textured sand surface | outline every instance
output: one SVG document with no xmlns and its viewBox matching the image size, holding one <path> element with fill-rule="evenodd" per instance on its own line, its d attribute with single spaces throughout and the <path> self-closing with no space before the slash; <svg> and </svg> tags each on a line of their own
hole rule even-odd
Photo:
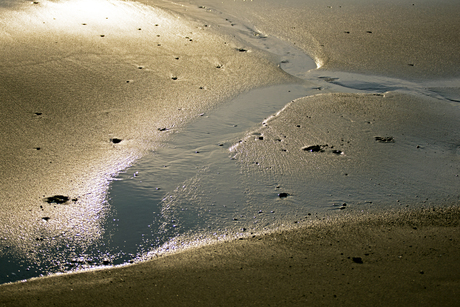
<svg viewBox="0 0 460 307">
<path fill-rule="evenodd" d="M 459 161 L 458 125 L 459 77 L 458 3 L 451 1 L 348 2 L 311 0 L 307 7 L 304 1 L 236 1 L 228 2 L 205 0 L 190 7 L 164 2 L 142 1 L 152 7 L 132 2 L 82 0 L 1 6 L 0 114 L 1 184 L 0 246 L 2 255 L 12 253 L 34 260 L 33 252 L 46 253 L 63 244 L 84 246 L 99 238 L 107 206 L 104 201 L 111 176 L 157 147 L 205 111 L 248 89 L 266 85 L 300 82 L 280 69 L 282 58 L 240 36 L 247 23 L 254 26 L 246 32 L 253 36 L 279 36 L 308 53 L 320 68 L 306 77 L 321 83 L 319 95 L 296 100 L 259 128 L 257 137 L 249 130 L 247 142 L 234 148 L 249 182 L 259 173 L 265 181 L 279 181 L 299 192 L 297 185 L 309 180 L 319 200 L 335 193 L 354 196 L 354 204 L 369 201 L 359 191 L 372 191 L 374 204 L 393 202 L 400 209 L 405 198 L 419 209 L 388 214 L 362 214 L 359 207 L 332 208 L 345 214 L 338 220 L 313 221 L 311 216 L 300 217 L 294 225 L 301 227 L 190 250 L 127 267 L 65 275 L 0 286 L 0 304 L 5 306 L 70 305 L 178 305 L 201 304 L 208 305 L 336 305 L 455 306 L 459 299 L 458 197 Z M 43 198 L 59 194 L 75 199 L 63 205 L 43 203 Z M 302 147 L 319 145 L 319 152 L 302 151 Z M 339 74 L 340 71 L 369 74 L 365 76 Z M 334 192 L 328 191 L 328 183 L 336 183 Z M 293 141 L 281 143 L 283 134 Z M 447 210 L 432 206 L 454 205 Z M 393 108 L 382 105 L 391 99 Z M 287 170 L 289 177 L 278 176 Z"/>
<path fill-rule="evenodd" d="M 459 212 L 457 208 L 433 209 L 380 216 L 365 215 L 333 221 L 306 222 L 303 227 L 262 236 L 213 245 L 160 258 L 148 262 L 121 268 L 37 279 L 26 282 L 0 286 L 0 306 L 83 306 L 92 305 L 115 306 L 188 306 L 192 305 L 215 306 L 255 305 L 260 306 L 316 306 L 329 305 L 352 306 L 362 305 L 393 306 L 456 306 L 459 298 L 460 270 L 458 259 L 460 252 Z"/>
<path fill-rule="evenodd" d="M 133 2 L 83 1 L 73 1 L 28 3 L 23 6 L 1 9 L 2 26 L 0 76 L 0 139 L 2 158 L 0 173 L 2 213 L 0 217 L 0 245 L 17 249 L 23 254 L 36 247 L 42 237 L 59 237 L 69 244 L 91 242 L 99 236 L 105 208 L 103 203 L 110 177 L 156 147 L 171 134 L 206 110 L 236 94 L 251 88 L 289 79 L 265 53 L 250 48 L 233 38 L 219 35 L 203 24 L 187 20 L 183 16 Z M 62 194 L 74 200 L 60 206 L 44 203 L 43 198 Z M 123 140 L 119 143 L 112 143 L 113 138 Z M 55 247 L 44 244 L 43 249 Z"/>
</svg>

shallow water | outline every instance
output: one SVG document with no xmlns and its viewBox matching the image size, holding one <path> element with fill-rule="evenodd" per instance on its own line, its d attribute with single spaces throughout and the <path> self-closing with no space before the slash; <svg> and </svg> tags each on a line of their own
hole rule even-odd
<svg viewBox="0 0 460 307">
<path fill-rule="evenodd" d="M 418 83 L 395 78 L 354 74 L 342 72 L 312 70 L 317 64 L 298 48 L 271 35 L 266 35 L 250 24 L 217 10 L 200 8 L 196 5 L 178 9 L 175 3 L 166 2 L 166 7 L 190 13 L 198 19 L 209 20 L 220 26 L 223 33 L 234 35 L 255 49 L 267 50 L 285 72 L 298 78 L 293 83 L 252 90 L 223 103 L 215 109 L 207 111 L 183 129 L 164 131 L 172 138 L 112 179 L 103 207 L 107 210 L 102 226 L 100 238 L 89 244 L 67 248 L 65 244 L 38 251 L 32 261 L 5 253 L 0 262 L 0 282 L 14 281 L 49 273 L 123 263 L 171 250 L 190 246 L 190 242 L 230 238 L 258 233 L 284 225 L 291 225 L 308 220 L 356 211 L 381 210 L 411 206 L 425 206 L 458 201 L 459 147 L 458 141 L 459 122 L 449 116 L 448 126 L 437 129 L 443 118 L 439 114 L 418 131 L 406 130 L 424 118 L 410 118 L 410 113 L 394 113 L 397 124 L 390 125 L 391 115 L 377 120 L 373 130 L 366 127 L 367 116 L 352 113 L 353 108 L 334 109 L 335 115 L 322 102 L 336 101 L 332 93 L 346 93 L 344 100 L 376 99 L 377 103 L 393 98 L 405 108 L 405 101 L 418 100 L 441 104 L 440 114 L 452 107 L 452 114 L 458 114 L 458 79 Z M 323 118 L 301 134 L 279 121 L 296 117 L 288 112 L 303 103 L 313 105 L 312 114 Z M 351 140 L 356 141 L 354 146 L 339 145 L 342 155 L 315 153 L 305 159 L 301 146 L 336 142 L 346 129 Z M 294 139 L 281 152 L 273 143 L 282 129 Z M 395 143 L 379 144 L 373 138 L 379 131 L 396 139 Z M 342 121 L 344 117 L 351 122 L 360 122 L 351 128 Z M 367 133 L 372 142 L 367 143 L 359 139 Z M 382 163 L 388 166 L 374 169 L 368 165 Z M 403 98 L 387 91 L 410 94 Z M 440 173 L 430 179 L 434 168 Z M 310 125 L 299 121 L 299 128 Z M 297 99 L 320 94 L 312 99 Z M 298 161 L 314 161 L 303 165 Z M 414 102 L 407 107 L 421 106 Z M 296 139 L 300 134 L 306 141 Z M 296 114 L 302 114 L 303 106 Z M 401 137 L 408 131 L 409 137 Z"/>
</svg>

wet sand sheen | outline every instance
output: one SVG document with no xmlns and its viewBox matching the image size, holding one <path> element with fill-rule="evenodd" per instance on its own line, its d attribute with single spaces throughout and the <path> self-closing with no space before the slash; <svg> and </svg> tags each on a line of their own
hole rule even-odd
<svg viewBox="0 0 460 307">
<path fill-rule="evenodd" d="M 17 253 L 20 257 L 35 258 L 29 251 L 54 249 L 63 243 L 74 248 L 95 242 L 101 235 L 105 216 L 109 209 L 104 202 L 110 177 L 162 143 L 173 132 L 219 102 L 251 88 L 291 79 L 266 55 L 233 38 L 220 35 L 203 24 L 188 20 L 181 15 L 131 1 L 72 1 L 29 3 L 1 10 L 1 15 L 5 25 L 2 48 L 0 97 L 2 102 L 1 122 L 2 165 L 0 198 L 3 204 L 0 226 L 2 253 Z M 63 195 L 75 200 L 59 204 L 47 204 L 43 199 L 54 195 Z"/>
<path fill-rule="evenodd" d="M 43 278 L 21 283 L 0 286 L 0 304 L 7 306 L 48 306 L 52 304 L 71 306 L 86 306 L 89 302 L 100 305 L 121 306 L 125 305 L 148 306 L 189 306 L 193 304 L 212 306 L 259 305 L 332 305 L 349 306 L 377 304 L 388 306 L 456 306 L 458 299 L 459 275 L 459 211 L 457 207 L 432 210 L 412 211 L 375 216 L 365 214 L 361 216 L 355 215 L 336 221 L 321 221 L 286 231 L 213 245 L 160 258 L 133 266 Z"/>
<path fill-rule="evenodd" d="M 458 256 L 458 248 L 455 248 L 455 242 L 458 241 L 458 233 L 455 227 L 458 223 L 458 209 L 455 208 L 431 214 L 424 211 L 409 212 L 407 215 L 394 216 L 388 219 L 380 216 L 371 217 L 374 222 L 364 223 L 352 222 L 353 215 L 331 225 L 323 225 L 311 232 L 306 228 L 277 233 L 270 236 L 257 237 L 250 240 L 249 247 L 244 240 L 189 251 L 127 268 L 43 279 L 32 283 L 2 286 L 0 291 L 9 292 L 11 296 L 2 296 L 4 300 L 12 305 L 15 301 L 19 306 L 31 298 L 39 298 L 42 302 L 53 302 L 56 297 L 50 288 L 35 288 L 34 284 L 39 283 L 39 286 L 56 288 L 57 293 L 61 293 L 71 284 L 80 284 L 74 288 L 75 292 L 69 292 L 63 297 L 58 298 L 72 300 L 76 306 L 79 298 L 85 300 L 87 297 L 101 296 L 101 303 L 112 304 L 114 299 L 118 303 L 125 299 L 131 302 L 148 304 L 147 298 L 152 299 L 152 292 L 156 293 L 157 302 L 162 301 L 163 304 L 170 304 L 172 296 L 183 298 L 183 302 L 202 301 L 210 303 L 218 301 L 230 305 L 238 301 L 263 303 L 265 299 L 268 303 L 274 300 L 271 294 L 276 293 L 282 298 L 278 301 L 281 304 L 288 304 L 288 302 L 304 302 L 312 298 L 315 301 L 336 302 L 337 298 L 343 296 L 350 305 L 362 302 L 375 301 L 378 298 L 384 302 L 404 304 L 405 302 L 414 302 L 414 299 L 420 303 L 433 302 L 443 297 L 445 304 L 450 304 L 456 301 L 453 289 L 458 286 L 458 276 L 449 272 L 458 272 L 458 270 L 450 270 L 457 264 L 454 261 Z M 277 82 L 293 81 L 275 66 L 277 58 L 256 50 L 257 48 L 251 49 L 250 45 L 241 47 L 241 41 L 233 42 L 229 49 L 227 44 L 222 43 L 229 41 L 229 36 L 224 39 L 214 31 L 208 41 L 215 42 L 215 40 L 227 46 L 223 48 L 216 47 L 209 53 L 209 45 L 204 44 L 197 54 L 194 51 L 190 54 L 182 50 L 178 60 L 175 47 L 171 47 L 168 52 L 174 54 L 174 62 L 183 59 L 182 53 L 191 59 L 185 66 L 201 65 L 204 58 L 207 67 L 203 68 L 203 73 L 211 78 L 207 79 L 212 85 L 197 87 L 200 90 L 221 88 L 223 83 L 231 88 L 225 88 L 224 91 L 201 96 L 202 93 L 197 90 L 198 94 L 190 96 L 187 90 L 199 85 L 192 81 L 183 83 L 177 83 L 183 79 L 178 73 L 172 73 L 174 66 L 164 68 L 163 63 L 164 58 L 170 59 L 169 54 L 165 55 L 159 63 L 149 62 L 153 60 L 146 56 L 143 61 L 148 64 L 142 64 L 130 56 L 137 53 L 139 49 L 122 51 L 117 55 L 116 61 L 111 62 L 111 57 L 97 56 L 92 55 L 89 59 L 90 62 L 96 59 L 98 68 L 101 65 L 105 67 L 113 67 L 113 65 L 119 65 L 121 59 L 126 64 L 126 75 L 124 72 L 120 78 L 112 71 L 102 77 L 99 70 L 99 78 L 87 73 L 84 76 L 90 76 L 91 82 L 102 79 L 106 80 L 96 87 L 98 89 L 107 87 L 107 78 L 123 79 L 124 85 L 138 85 L 136 89 L 128 92 L 132 99 L 128 101 L 119 101 L 122 93 L 125 95 L 123 90 L 116 91 L 118 85 L 110 87 L 115 93 L 105 98 L 95 90 L 81 97 L 82 101 L 88 101 L 88 109 L 96 108 L 95 112 L 98 117 L 87 116 L 95 113 L 87 112 L 72 120 L 72 116 L 60 118 L 59 108 L 54 114 L 31 109 L 30 97 L 39 97 L 42 101 L 49 101 L 49 96 L 41 97 L 42 92 L 38 96 L 32 91 L 26 95 L 30 96 L 28 104 L 21 105 L 21 110 L 28 110 L 33 119 L 42 118 L 43 115 L 52 114 L 47 118 L 49 122 L 56 122 L 59 129 L 65 129 L 68 124 L 79 127 L 78 123 L 83 122 L 95 131 L 101 128 L 103 133 L 95 133 L 95 138 L 99 138 L 99 143 L 91 144 L 91 142 L 85 148 L 89 152 L 100 150 L 102 156 L 108 153 L 106 144 L 114 147 L 110 151 L 111 158 L 100 159 L 97 157 L 79 156 L 78 158 L 85 161 L 96 161 L 95 164 L 110 165 L 114 161 L 124 161 L 109 171 L 94 166 L 92 172 L 105 174 L 99 184 L 105 192 L 105 178 L 130 164 L 130 162 L 142 155 L 146 151 L 156 147 L 157 143 L 148 141 L 148 145 L 142 144 L 148 140 L 161 140 L 163 132 L 170 133 L 174 124 L 174 129 L 181 119 L 184 124 L 189 119 L 200 114 L 215 102 L 225 100 L 238 92 L 253 87 Z M 332 266 L 330 258 L 325 257 L 325 246 L 334 246 L 327 250 L 333 254 L 346 247 L 349 239 L 359 245 L 366 246 L 369 242 L 375 242 L 375 246 L 383 246 L 395 250 L 385 256 L 383 251 L 381 258 L 376 259 L 374 270 L 360 272 L 364 275 L 350 277 L 351 279 L 342 276 L 347 276 L 345 271 L 342 276 L 337 276 L 334 273 L 347 267 L 335 267 L 336 271 L 330 270 Z M 407 275 L 404 275 L 402 269 L 394 264 L 393 258 L 389 256 L 399 252 L 407 238 L 413 238 L 415 241 L 417 236 L 418 243 L 410 246 L 409 251 L 413 247 L 429 249 L 416 254 L 406 253 L 412 255 L 402 267 L 404 269 L 410 266 L 411 270 Z M 22 180 L 14 184 L 14 187 L 27 188 L 28 191 L 33 191 L 35 184 L 42 192 L 44 187 L 51 185 L 58 186 L 59 178 L 69 178 L 69 173 L 77 173 L 74 178 L 76 182 L 78 173 L 75 168 L 66 168 L 64 172 L 68 173 L 64 176 L 58 172 L 63 170 L 62 164 L 54 173 L 48 171 L 48 176 L 54 177 L 54 182 L 40 182 L 40 185 Z M 440 157 L 441 164 L 449 159 L 449 163 L 453 163 L 449 173 L 445 175 L 455 176 L 455 172 L 458 171 L 458 151 L 455 146 L 459 146 L 448 142 L 443 138 L 441 147 L 452 145 L 451 155 Z M 358 248 L 345 252 L 341 261 L 351 261 L 348 264 L 361 265 L 359 258 L 364 261 L 365 266 L 367 254 L 372 254 Z M 8 122 L 4 121 L 5 131 L 2 136 L 12 135 L 11 127 L 22 125 L 19 118 L 24 114 L 17 114 L 17 109 L 11 105 L 5 106 L 13 116 L 8 117 Z M 189 102 L 199 100 L 205 104 L 188 111 L 187 116 L 174 118 L 172 121 L 162 121 Z M 304 253 L 312 253 L 307 255 L 308 265 L 318 264 L 318 271 L 315 273 L 304 274 L 305 259 L 297 259 L 290 268 L 280 265 Z M 178 46 L 182 44 L 182 39 L 188 40 L 187 44 L 201 40 L 191 36 L 186 32 L 189 30 L 193 33 L 193 26 L 184 30 L 184 24 L 178 25 L 178 31 L 183 34 L 178 38 L 167 37 L 174 42 L 177 38 Z M 269 31 L 289 38 L 299 44 L 301 36 L 292 36 L 286 32 L 287 26 L 281 26 L 278 30 L 268 26 L 267 22 L 260 25 Z M 31 235 L 32 238 L 37 234 L 33 222 L 30 228 L 12 233 L 10 237 L 19 238 L 19 242 L 27 241 L 23 239 Z M 431 271 L 443 272 L 435 276 L 419 288 L 429 289 L 437 287 L 436 291 L 428 291 L 423 294 L 416 289 L 421 285 L 417 278 L 429 276 L 425 272 Z M 394 275 L 387 275 L 385 281 L 381 283 L 377 282 L 363 288 L 361 281 L 382 277 L 378 274 L 383 271 L 394 272 Z M 338 59 L 340 56 L 332 59 L 329 66 L 325 65 L 324 68 L 346 68 L 355 70 L 346 63 L 354 63 L 347 60 L 341 63 Z M 102 127 L 94 127 L 94 122 L 100 122 L 101 114 L 110 114 L 108 111 L 117 110 L 119 116 L 103 121 Z M 138 81 L 133 72 L 153 72 L 155 78 L 147 78 L 144 83 Z M 383 235 L 378 231 L 379 227 L 388 228 L 390 233 L 393 228 L 398 233 L 396 243 L 388 243 L 396 237 L 394 235 Z M 28 168 L 35 162 L 33 160 L 26 161 L 23 172 L 17 171 L 19 178 L 31 178 L 25 176 L 31 172 Z M 155 285 L 165 285 L 170 281 L 177 286 L 181 285 L 178 289 L 173 286 L 167 287 L 169 292 L 153 291 Z M 112 108 L 99 109 L 91 103 L 94 97 L 106 102 Z M 405 71 L 399 74 L 391 64 L 385 74 L 411 77 L 414 75 Z M 317 59 L 326 59 L 332 54 L 342 49 L 337 47 L 329 47 L 329 54 L 316 53 Z M 365 61 L 364 66 L 368 67 L 363 69 L 374 73 L 383 72 L 380 70 L 381 64 L 374 66 Z M 77 146 L 81 140 L 72 128 L 72 132 L 60 131 L 61 135 L 72 135 L 77 139 L 68 146 Z M 448 256 L 442 259 L 446 262 L 442 264 L 437 261 L 438 254 L 431 253 L 434 250 L 445 250 Z M 159 108 L 145 114 L 146 106 L 152 106 L 151 96 L 155 94 L 158 99 L 155 104 Z M 42 149 L 56 144 L 55 139 L 49 140 L 47 145 L 35 145 L 33 152 L 42 152 Z M 113 289 L 114 285 L 125 290 L 114 293 L 112 299 L 99 293 L 107 293 L 108 289 Z M 424 71 L 432 71 L 435 76 L 443 75 L 432 69 L 434 67 L 428 62 L 423 62 L 422 67 Z M 28 206 L 33 198 L 36 207 L 44 196 L 37 195 L 29 200 L 23 200 L 23 206 Z M 23 75 L 28 73 L 27 67 L 20 67 L 17 76 L 11 75 L 10 79 L 24 78 Z M 11 90 L 18 86 L 12 82 L 3 91 L 2 97 L 10 97 Z M 252 148 L 249 146 L 244 149 L 247 153 L 256 154 L 268 149 L 259 150 L 256 146 Z M 70 194 L 69 191 L 76 191 L 69 188 L 62 188 L 58 191 L 55 189 L 50 194 Z M 77 88 L 76 90 L 72 85 L 65 88 L 64 92 L 80 93 L 86 89 Z M 202 296 L 202 288 L 211 287 L 216 295 Z M 303 238 L 318 237 L 316 243 L 305 246 Z M 26 156 L 24 149 L 8 145 L 7 149 L 12 152 L 20 152 Z M 88 62 L 88 58 L 80 58 L 74 54 L 72 61 L 69 62 L 76 63 Z M 38 165 L 33 173 L 35 172 L 38 183 L 38 178 L 43 178 L 43 169 Z M 214 255 L 214 251 L 217 251 L 217 255 L 222 255 L 221 257 L 212 256 L 211 267 L 204 260 L 210 253 Z M 36 88 L 40 87 L 36 79 L 25 80 L 22 84 L 35 84 Z M 225 279 L 223 285 L 216 282 L 221 280 L 222 275 L 230 271 L 229 280 Z M 412 237 L 415 228 L 420 229 L 422 224 L 425 227 L 424 232 L 415 235 L 416 237 Z M 20 199 L 12 193 L 12 188 L 6 189 L 9 199 Z M 429 238 L 449 238 L 448 240 L 443 239 L 432 240 L 428 243 L 419 240 L 423 237 Z M 91 233 L 89 239 L 97 237 L 98 221 L 95 222 L 95 232 Z M 106 277 L 114 273 L 123 275 L 120 280 Z M 320 145 L 320 151 L 326 143 L 321 143 L 322 140 L 304 145 Z M 7 173 L 6 176 L 1 176 L 7 179 L 1 182 L 10 185 L 9 178 L 15 177 Z M 231 70 L 224 77 L 219 78 L 222 68 Z M 246 280 L 251 287 L 240 288 L 241 280 Z M 299 266 L 300 269 L 294 276 L 288 269 Z M 187 276 L 186 286 L 176 281 L 175 276 L 184 281 L 184 276 Z M 98 40 L 111 37 L 109 34 L 98 34 Z M 158 118 L 162 120 L 153 124 L 154 128 L 153 134 L 151 118 Z M 259 244 L 258 241 L 266 242 L 276 238 L 277 243 Z M 170 105 L 170 100 L 167 99 L 172 97 L 181 103 Z M 361 100 L 355 95 L 348 96 L 352 102 Z M 149 38 L 154 35 L 167 36 L 170 29 L 157 35 L 156 31 Z M 31 290 L 31 296 L 24 295 L 22 288 Z M 391 297 L 384 295 L 393 288 L 395 295 Z M 34 218 L 42 223 L 43 214 L 38 214 Z M 175 23 L 178 21 L 169 15 L 164 18 Z M 79 198 L 89 204 L 95 200 L 88 197 L 87 199 Z M 5 219 L 6 222 L 12 215 L 17 213 L 17 207 Z M 143 272 L 149 271 L 148 286 Z M 448 69 L 444 69 L 446 77 L 453 77 Z M 454 126 L 459 124 L 454 118 L 448 122 Z M 16 157 L 8 163 L 20 165 Z M 77 81 L 76 85 L 84 83 L 84 80 L 77 78 L 72 80 Z M 234 291 L 228 296 L 224 289 L 231 288 Z M 403 98 L 403 101 L 417 99 L 417 96 Z M 144 101 L 133 108 L 132 101 Z M 68 157 L 73 158 L 81 154 L 80 150 L 77 155 L 75 151 Z M 294 252 L 284 260 L 286 250 Z M 182 290 L 188 287 L 195 289 L 193 293 Z M 59 156 L 59 148 L 54 148 L 53 154 Z M 306 287 L 312 289 L 309 293 L 301 293 Z M 41 72 L 51 69 L 46 63 Z M 297 134 L 292 131 L 299 127 L 289 127 L 293 136 Z M 287 159 L 287 163 L 296 163 L 294 158 Z M 69 283 L 62 284 L 60 279 L 71 280 Z M 147 27 L 143 26 L 135 29 L 142 32 Z M 73 70 L 79 71 L 81 64 L 74 66 Z M 94 71 L 84 64 L 84 71 Z M 259 19 L 266 14 L 270 16 L 269 12 L 257 15 Z M 59 84 L 58 79 L 52 80 L 50 84 Z M 417 268 L 419 263 L 424 263 L 424 269 Z M 238 11 L 245 7 L 244 5 L 235 6 Z M 86 185 L 77 191 L 88 191 Z M 24 216 L 27 216 L 28 207 L 24 207 Z M 362 294 L 364 292 L 373 294 L 366 297 L 369 301 Z M 288 116 L 287 119 L 294 119 L 296 114 Z M 99 208 L 93 212 L 96 215 L 101 212 Z M 336 248 L 335 241 L 343 242 Z M 152 29 L 158 25 L 152 23 L 149 25 Z M 244 79 L 241 79 L 241 71 L 244 70 Z M 443 92 L 454 93 L 454 101 L 456 90 Z M 440 279 L 448 280 L 446 283 L 440 283 Z M 241 52 L 242 48 L 253 52 Z M 382 134 L 383 140 L 390 135 Z M 189 77 L 197 72 L 191 70 Z M 259 262 L 267 263 L 269 269 Z M 243 57 L 250 55 L 250 59 L 245 60 Z M 93 176 L 89 181 L 94 186 Z M 337 292 L 336 289 L 345 289 L 343 292 Z M 157 89 L 162 89 L 161 93 L 155 93 Z M 320 35 L 330 34 L 327 30 Z M 321 71 L 319 73 L 331 73 L 330 71 Z M 33 137 L 24 134 L 25 139 Z M 88 173 L 87 167 L 81 173 Z M 423 219 L 424 223 L 414 225 Z M 62 71 L 62 66 L 54 71 Z M 110 105 L 111 101 L 117 102 L 115 105 Z M 122 142 L 112 142 L 115 138 Z M 278 242 L 286 240 L 286 245 Z M 234 294 L 236 291 L 242 294 L 240 296 Z M 300 25 L 302 22 L 301 19 L 296 19 Z M 63 153 L 70 148 L 64 147 Z M 454 82 L 454 86 L 458 87 L 458 82 Z M 372 143 L 375 145 L 393 145 Z M 154 48 L 150 46 L 141 45 L 147 48 Z M 132 69 L 132 76 L 127 73 Z M 235 62 L 234 70 L 230 69 Z M 271 255 L 270 250 L 277 252 Z M 100 286 L 93 288 L 94 283 Z M 301 173 L 300 169 L 292 169 Z M 270 281 L 269 285 L 262 281 Z M 134 291 L 128 287 L 136 287 Z M 21 297 L 17 297 L 17 293 L 21 293 Z M 394 58 L 401 59 L 397 54 Z M 120 42 L 126 38 L 120 37 Z M 151 84 L 157 84 L 152 89 Z M 139 129 L 138 123 L 143 123 Z M 104 195 L 99 196 L 99 202 Z M 299 113 L 306 110 L 301 108 Z M 453 203 L 456 204 L 455 194 Z M 349 231 L 343 232 L 344 227 Z M 23 245 L 24 250 L 29 246 Z M 9 244 L 11 241 L 1 242 Z M 162 267 L 165 259 L 164 271 Z M 296 287 L 295 285 L 302 285 L 303 287 Z M 18 55 L 27 58 L 27 55 Z M 399 286 L 404 285 L 410 289 Z M 266 143 L 258 142 L 257 145 Z M 247 180 L 250 181 L 251 173 Z M 82 219 L 87 217 L 87 212 Z M 338 238 L 333 235 L 338 233 Z M 343 46 L 351 46 L 344 43 Z M 158 110 L 164 110 L 158 114 Z M 8 199 L 2 195 L 2 199 Z M 431 205 L 439 205 L 439 202 Z M 254 292 L 262 295 L 254 295 Z M 169 92 L 172 88 L 174 93 Z M 126 45 L 122 47 L 129 49 Z M 187 262 L 188 259 L 194 263 Z M 225 30 L 223 33 L 230 33 Z M 308 50 L 307 46 L 302 47 Z M 223 58 L 229 61 L 222 61 Z M 208 68 L 207 64 L 212 63 Z M 436 124 L 429 124 L 436 127 Z M 194 259 L 201 259 L 197 262 Z M 191 264 L 185 267 L 184 264 Z M 409 279 L 416 283 L 409 282 Z M 354 29 L 350 30 L 350 35 Z M 426 74 L 428 79 L 430 74 Z M 266 175 L 268 179 L 271 175 Z M 349 286 L 344 286 L 346 282 Z M 378 285 L 377 290 L 374 285 Z M 289 113 L 289 107 L 286 114 Z M 110 124 L 116 122 L 116 125 Z M 279 128 L 284 129 L 282 125 Z M 367 234 L 362 236 L 363 232 Z M 75 293 L 78 297 L 72 295 Z M 257 23 L 254 19 L 252 22 Z M 359 53 L 355 54 L 360 57 Z"/>
</svg>

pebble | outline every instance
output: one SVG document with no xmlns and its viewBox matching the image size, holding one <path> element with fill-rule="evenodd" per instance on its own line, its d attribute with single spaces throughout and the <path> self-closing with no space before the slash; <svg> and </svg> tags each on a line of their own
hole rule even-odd
<svg viewBox="0 0 460 307">
<path fill-rule="evenodd" d="M 44 201 L 51 204 L 51 203 L 62 204 L 68 201 L 69 201 L 70 198 L 68 196 L 60 195 L 53 195 L 55 196 L 48 197 L 44 199 Z"/>
<path fill-rule="evenodd" d="M 375 136 L 375 140 L 382 143 L 394 143 L 394 138 L 392 137 L 381 137 L 377 136 L 376 138 Z"/>
<path fill-rule="evenodd" d="M 121 142 L 122 140 L 123 139 L 115 138 L 111 138 L 110 141 L 115 144 L 117 144 Z"/>
</svg>

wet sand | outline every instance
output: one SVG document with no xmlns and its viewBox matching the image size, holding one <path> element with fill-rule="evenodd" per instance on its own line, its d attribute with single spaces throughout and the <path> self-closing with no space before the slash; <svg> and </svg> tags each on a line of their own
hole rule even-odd
<svg viewBox="0 0 460 307">
<path fill-rule="evenodd" d="M 251 88 L 298 81 L 278 68 L 280 58 L 264 52 L 237 37 L 225 36 L 228 31 L 218 24 L 205 25 L 182 15 L 157 9 L 147 10 L 128 3 L 108 6 L 102 1 L 100 15 L 79 14 L 76 8 L 46 2 L 43 12 L 38 5 L 9 19 L 4 38 L 10 42 L 3 48 L 1 97 L 2 101 L 1 123 L 2 151 L 1 185 L 2 213 L 0 217 L 2 253 L 7 247 L 25 255 L 44 237 L 63 236 L 72 242 L 90 242 L 100 235 L 100 219 L 105 209 L 101 205 L 111 176 L 158 146 L 172 133 L 215 105 Z M 90 302 L 105 305 L 162 305 L 187 305 L 193 302 L 209 305 L 261 305 L 324 304 L 357 305 L 372 304 L 408 306 L 455 305 L 459 300 L 458 195 L 450 195 L 449 201 L 441 202 L 443 191 L 429 206 L 412 198 L 418 209 L 387 214 L 360 214 L 358 209 L 338 219 L 313 222 L 306 216 L 299 227 L 215 245 L 192 249 L 131 266 L 36 279 L 28 282 L 0 286 L 0 304 L 7 306 L 48 305 L 86 305 Z M 287 39 L 310 54 L 321 69 L 312 73 L 322 77 L 340 70 L 416 80 L 428 84 L 451 103 L 459 100 L 457 40 L 451 36 L 460 25 L 454 13 L 459 6 L 451 1 L 433 8 L 427 0 L 402 7 L 387 3 L 363 7 L 358 1 L 349 7 L 341 4 L 323 5 L 318 1 L 301 10 L 293 1 L 292 6 L 280 7 L 271 2 L 271 11 L 256 3 L 221 7 L 268 33 Z M 450 170 L 441 174 L 444 180 L 458 181 L 458 142 L 456 137 L 442 139 L 438 154 L 431 148 L 413 164 L 438 156 L 436 163 Z M 68 195 L 76 200 L 69 206 L 44 206 L 43 198 L 58 194 Z M 444 120 L 441 114 L 424 128 L 434 135 L 450 129 L 429 130 Z M 412 129 L 400 112 L 400 135 Z M 372 145 L 356 147 L 357 154 L 381 145 L 372 138 Z M 405 102 L 417 104 L 417 95 L 408 94 L 406 98 L 390 93 Z M 322 137 L 307 144 L 293 143 L 300 146 L 329 144 Z M 453 117 L 447 120 L 455 135 L 458 121 Z M 246 151 L 255 155 L 266 150 L 248 146 Z M 406 144 L 415 152 L 417 144 L 408 138 Z M 350 95 L 349 100 L 362 103 L 362 97 Z M 337 128 L 332 140 L 339 141 L 341 131 Z M 290 166 L 297 177 L 303 170 Z M 72 27 L 58 21 L 72 19 Z M 379 79 L 369 76 L 370 83 L 379 84 Z M 387 133 L 371 137 L 395 137 Z M 447 209 L 440 209 L 444 205 L 454 205 Z"/>
<path fill-rule="evenodd" d="M 140 306 L 188 306 L 192 305 L 219 306 L 251 305 L 264 306 L 311 305 L 315 306 L 330 305 L 350 306 L 375 304 L 381 306 L 454 306 L 458 303 L 460 282 L 460 266 L 458 259 L 460 253 L 459 210 L 457 206 L 450 208 L 441 208 L 380 215 L 355 214 L 335 221 L 306 222 L 303 226 L 288 230 L 204 247 L 158 258 L 151 261 L 125 267 L 36 279 L 21 283 L 0 286 L 0 306 L 47 306 L 51 305 L 70 306 L 104 305 L 113 306 L 135 305 Z"/>
</svg>

